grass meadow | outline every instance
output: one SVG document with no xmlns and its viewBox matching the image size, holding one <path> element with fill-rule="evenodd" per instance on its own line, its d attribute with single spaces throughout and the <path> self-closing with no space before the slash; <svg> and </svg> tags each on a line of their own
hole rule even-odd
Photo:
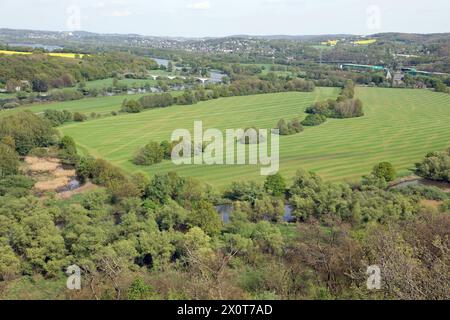
<svg viewBox="0 0 450 320">
<path fill-rule="evenodd" d="M 391 161 L 401 175 L 409 175 L 411 167 L 429 151 L 443 150 L 450 145 L 450 95 L 423 90 L 366 88 L 357 88 L 357 96 L 363 100 L 366 115 L 362 118 L 346 119 L 331 119 L 319 127 L 308 128 L 298 135 L 280 137 L 280 173 L 290 178 L 300 167 L 315 172 L 327 180 L 336 181 L 356 181 L 363 175 L 368 173 L 375 164 L 382 161 Z M 315 101 L 336 96 L 340 90 L 335 88 L 318 88 L 312 93 L 284 93 L 226 98 L 204 102 L 191 106 L 176 106 L 148 111 L 138 114 L 128 114 L 80 123 L 72 123 L 61 128 L 62 133 L 72 136 L 77 142 L 82 152 L 106 159 L 130 172 L 144 172 L 151 175 L 160 172 L 177 171 L 180 175 L 196 177 L 220 188 L 236 180 L 263 180 L 256 166 L 175 166 L 169 161 L 150 167 L 139 167 L 131 163 L 132 156 L 137 149 L 152 140 L 156 141 L 169 140 L 173 129 L 185 128 L 193 131 L 194 120 L 202 120 L 205 128 L 241 128 L 255 126 L 262 128 L 273 128 L 280 118 L 291 119 L 295 117 L 305 118 L 304 110 Z M 91 106 L 92 111 L 110 110 L 105 102 L 98 106 Z M 115 97 L 115 103 L 120 104 L 120 97 Z"/>
</svg>

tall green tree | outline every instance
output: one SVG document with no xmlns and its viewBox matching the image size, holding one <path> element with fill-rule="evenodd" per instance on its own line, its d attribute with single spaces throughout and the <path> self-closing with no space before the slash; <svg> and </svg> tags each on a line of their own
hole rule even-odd
<svg viewBox="0 0 450 320">
<path fill-rule="evenodd" d="M 265 190 L 270 194 L 274 196 L 280 196 L 284 194 L 286 190 L 286 182 L 285 180 L 280 173 L 276 173 L 276 174 L 268 176 L 266 179 L 264 186 Z"/>
</svg>

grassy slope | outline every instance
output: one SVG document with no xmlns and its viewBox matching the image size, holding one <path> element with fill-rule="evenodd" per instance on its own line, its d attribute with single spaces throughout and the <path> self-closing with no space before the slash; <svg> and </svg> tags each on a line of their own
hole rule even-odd
<svg viewBox="0 0 450 320">
<path fill-rule="evenodd" d="M 355 180 L 369 172 L 375 163 L 382 161 L 391 161 L 402 175 L 407 174 L 409 169 L 429 151 L 442 150 L 450 145 L 450 96 L 423 90 L 410 90 L 367 88 L 358 88 L 357 94 L 365 103 L 366 116 L 358 119 L 330 120 L 322 126 L 308 129 L 302 134 L 281 138 L 281 173 L 291 177 L 299 167 L 315 171 L 327 180 Z M 142 171 L 150 174 L 175 170 L 184 175 L 203 179 L 217 186 L 223 186 L 234 180 L 245 179 L 262 180 L 258 168 L 251 166 L 190 166 L 176 167 L 167 161 L 153 167 L 136 167 L 130 161 L 134 151 L 151 140 L 168 140 L 173 129 L 178 128 L 192 129 L 194 120 L 203 120 L 205 127 L 213 127 L 221 129 L 246 127 L 255 125 L 264 128 L 273 127 L 280 117 L 291 118 L 298 116 L 304 117 L 303 110 L 315 100 L 338 94 L 338 89 L 320 88 L 313 93 L 286 93 L 229 98 L 206 102 L 193 106 L 179 106 L 150 111 L 140 114 L 106 118 L 81 124 L 71 124 L 60 129 L 66 134 L 73 136 L 84 151 L 105 158 L 131 172 Z"/>
<path fill-rule="evenodd" d="M 37 104 L 20 107 L 15 109 L 0 111 L 0 117 L 9 115 L 24 110 L 30 110 L 36 113 L 40 113 L 48 109 L 59 110 L 67 110 L 73 112 L 81 112 L 87 114 L 94 112 L 102 114 L 108 114 L 112 111 L 119 111 L 121 107 L 123 100 L 127 98 L 130 99 L 137 99 L 143 95 L 139 94 L 140 95 L 124 95 L 108 97 L 88 98 L 73 101 L 55 102 L 44 104 Z"/>
</svg>

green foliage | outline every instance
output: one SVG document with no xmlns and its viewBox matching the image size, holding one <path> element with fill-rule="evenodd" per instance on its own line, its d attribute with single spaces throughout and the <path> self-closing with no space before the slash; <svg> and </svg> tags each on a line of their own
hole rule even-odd
<svg viewBox="0 0 450 320">
<path fill-rule="evenodd" d="M 291 135 L 299 133 L 303 131 L 304 130 L 302 125 L 298 119 L 294 119 L 288 123 L 283 119 L 281 119 L 278 123 L 276 129 L 278 129 L 280 135 Z"/>
<path fill-rule="evenodd" d="M 19 170 L 19 157 L 17 153 L 11 146 L 1 143 L 0 144 L 0 180 L 8 176 L 17 174 Z"/>
<path fill-rule="evenodd" d="M 69 122 L 73 120 L 73 116 L 71 112 L 65 110 L 61 111 L 49 109 L 44 111 L 44 117 L 50 121 L 54 127 L 60 126 L 61 125 L 67 122 Z"/>
<path fill-rule="evenodd" d="M 300 123 L 304 126 L 318 126 L 326 122 L 327 118 L 325 116 L 318 114 L 310 114 Z"/>
<path fill-rule="evenodd" d="M 110 199 L 110 198 L 107 193 L 103 190 L 97 190 L 99 191 L 94 191 L 83 194 L 82 198 L 81 199 L 81 205 L 87 210 L 93 211 L 96 210 L 100 210 L 105 207 L 105 205 Z"/>
<path fill-rule="evenodd" d="M 220 233 L 222 227 L 222 223 L 219 216 L 217 212 L 212 204 L 206 201 L 201 201 L 194 204 L 191 212 L 188 218 L 188 224 L 192 227 L 199 227 L 209 235 L 211 236 L 216 235 Z"/>
<path fill-rule="evenodd" d="M 143 106 L 140 103 L 140 102 L 133 100 L 124 100 L 121 110 L 122 112 L 131 113 L 138 113 L 142 111 L 143 110 Z"/>
<path fill-rule="evenodd" d="M 417 196 L 422 199 L 441 201 L 448 199 L 448 195 L 445 192 L 438 188 L 433 186 L 415 185 L 409 185 L 411 186 L 402 187 L 398 189 L 398 193 L 399 192 L 405 195 L 416 196 Z"/>
<path fill-rule="evenodd" d="M 349 185 L 334 183 L 325 183 L 316 174 L 299 171 L 294 179 L 294 182 L 290 190 L 291 195 L 290 202 L 293 210 L 293 214 L 299 221 L 307 221 L 311 218 L 323 220 L 330 216 L 336 216 L 345 221 L 357 225 L 374 221 L 380 222 L 392 219 L 395 220 L 401 220 L 408 219 L 415 215 L 419 208 L 416 199 L 394 192 L 388 191 L 378 188 L 379 178 L 374 176 L 371 177 L 371 182 L 363 183 L 361 190 L 352 190 Z M 381 180 L 386 184 L 384 177 Z"/>
<path fill-rule="evenodd" d="M 107 79 L 118 73 L 132 73 L 138 76 L 144 77 L 149 70 L 158 68 L 157 64 L 154 60 L 122 52 L 115 53 L 107 53 L 85 56 L 81 59 L 68 59 L 37 54 L 29 55 L 2 55 L 0 62 L 0 83 L 4 83 L 12 79 L 27 80 L 31 82 L 33 90 L 37 92 L 45 92 L 52 88 L 73 87 L 77 81 L 81 83 L 85 80 Z"/>
<path fill-rule="evenodd" d="M 384 177 L 378 177 L 372 174 L 364 176 L 362 178 L 361 184 L 364 189 L 386 189 L 388 186 L 388 184 Z"/>
<path fill-rule="evenodd" d="M 156 174 L 152 179 L 145 193 L 145 197 L 157 203 L 166 204 L 170 202 L 170 200 L 174 200 L 179 198 L 183 192 L 186 184 L 186 180 L 180 177 L 175 173 L 171 172 L 167 174 Z"/>
<path fill-rule="evenodd" d="M 89 118 L 86 115 L 78 112 L 75 112 L 73 115 L 73 120 L 77 122 L 84 122 Z"/>
<path fill-rule="evenodd" d="M 77 175 L 84 181 L 91 179 L 93 183 L 106 187 L 111 192 L 113 201 L 125 198 L 140 197 L 141 192 L 137 186 L 132 183 L 128 177 L 124 174 L 122 170 L 112 165 L 108 162 L 102 159 L 81 158 L 76 167 Z"/>
<path fill-rule="evenodd" d="M 420 176 L 430 180 L 443 181 L 450 182 L 450 149 L 445 152 L 434 152 L 427 154 L 424 160 L 420 163 L 416 163 L 416 173 Z"/>
<path fill-rule="evenodd" d="M 355 95 L 355 85 L 353 81 L 351 80 L 347 80 L 341 93 L 341 98 L 342 96 L 344 100 L 347 99 L 353 99 Z"/>
<path fill-rule="evenodd" d="M 13 278 L 19 274 L 20 270 L 20 260 L 17 256 L 14 251 L 8 243 L 8 239 L 4 238 L 0 238 L 0 280 L 3 281 L 9 280 Z"/>
<path fill-rule="evenodd" d="M 156 211 L 156 220 L 161 230 L 181 230 L 185 228 L 187 219 L 189 214 L 189 212 L 174 201 L 169 201 L 168 203 L 160 208 Z"/>
<path fill-rule="evenodd" d="M 79 91 L 74 89 L 57 89 L 50 91 L 50 98 L 55 101 L 66 101 L 79 100 L 84 98 L 83 94 Z"/>
<path fill-rule="evenodd" d="M 446 200 L 445 200 L 441 206 L 441 211 L 443 212 L 450 213 L 450 199 Z"/>
<path fill-rule="evenodd" d="M 134 164 L 144 166 L 150 166 L 162 162 L 168 152 L 169 151 L 156 142 L 153 141 L 148 144 L 142 148 L 138 150 L 134 156 L 133 161 Z"/>
<path fill-rule="evenodd" d="M 276 173 L 276 174 L 268 176 L 265 181 L 264 185 L 265 191 L 274 196 L 283 196 L 286 191 L 286 182 L 282 175 L 280 173 Z"/>
<path fill-rule="evenodd" d="M 77 153 L 76 143 L 75 142 L 72 138 L 68 136 L 64 136 L 61 140 L 59 144 L 60 151 L 59 152 L 59 158 L 61 159 L 64 164 L 72 165 L 76 165 L 79 161 L 79 157 Z"/>
<path fill-rule="evenodd" d="M 25 155 L 32 149 L 36 147 L 45 147 L 55 142 L 56 132 L 48 122 L 40 117 L 30 112 L 26 111 L 24 112 L 20 112 L 0 119 L 0 138 L 3 138 L 7 136 L 13 138 L 15 142 L 16 150 L 20 155 Z"/>
<path fill-rule="evenodd" d="M 224 192 L 224 197 L 233 201 L 247 201 L 253 204 L 259 199 L 263 199 L 262 198 L 264 194 L 264 188 L 259 184 L 258 184 L 253 181 L 249 182 L 233 182 L 229 188 Z"/>
<path fill-rule="evenodd" d="M 256 200 L 255 204 L 253 205 L 252 209 L 249 214 L 249 217 L 251 221 L 255 222 L 263 220 L 267 220 L 275 222 L 279 222 L 281 221 L 285 211 L 285 206 L 282 200 L 271 199 L 270 197 L 265 197 L 260 200 Z"/>
<path fill-rule="evenodd" d="M 8 176 L 4 178 L 0 179 L 0 196 L 10 195 L 18 198 L 23 197 L 29 195 L 30 191 L 35 183 L 33 180 L 28 177 L 19 175 L 12 176 Z"/>
<path fill-rule="evenodd" d="M 128 290 L 127 296 L 128 300 L 159 300 L 160 298 L 154 291 L 154 289 L 150 286 L 145 283 L 143 279 L 137 278 L 139 279 L 134 280 L 129 289 Z"/>
<path fill-rule="evenodd" d="M 9 109 L 14 109 L 20 107 L 20 104 L 16 102 L 7 102 L 2 105 L 0 109 L 11 110 Z"/>
<path fill-rule="evenodd" d="M 145 96 L 140 98 L 138 102 L 145 109 L 162 108 L 170 106 L 174 104 L 174 100 L 171 94 L 169 93 L 165 93 L 161 94 L 157 94 Z"/>
<path fill-rule="evenodd" d="M 279 229 L 275 226 L 266 221 L 260 221 L 256 226 L 253 232 L 251 237 L 254 241 L 263 251 L 268 252 L 275 254 L 281 254 L 283 245 L 283 238 Z"/>
<path fill-rule="evenodd" d="M 397 176 L 396 170 L 395 169 L 391 163 L 387 162 L 383 162 L 378 164 L 373 168 L 372 175 L 373 175 L 378 178 L 383 178 L 386 182 L 390 182 L 395 180 Z"/>
<path fill-rule="evenodd" d="M 195 95 L 191 90 L 187 89 L 186 89 L 181 96 L 179 96 L 176 98 L 177 104 L 182 105 L 191 105 L 197 103 L 197 101 Z"/>
<path fill-rule="evenodd" d="M 277 129 L 279 130 L 279 134 L 282 135 L 289 135 L 290 133 L 288 126 L 285 120 L 284 119 L 280 119 L 277 125 Z"/>
<path fill-rule="evenodd" d="M 310 114 L 316 114 L 324 116 L 330 118 L 340 118 L 338 119 L 360 117 L 364 116 L 363 105 L 362 101 L 359 99 L 354 99 L 354 83 L 350 80 L 348 80 L 345 85 L 340 95 L 336 101 L 330 99 L 326 101 L 320 101 L 311 106 L 306 109 L 306 112 Z"/>
<path fill-rule="evenodd" d="M 49 276 L 53 277 L 59 274 L 63 267 L 67 266 L 66 254 L 67 254 L 63 238 L 53 222 L 52 212 L 33 199 L 25 198 L 12 200 L 5 197 L 0 197 L 0 205 L 1 211 L 0 228 L 7 241 L 19 256 L 23 259 L 22 270 L 25 272 L 39 272 Z"/>
</svg>

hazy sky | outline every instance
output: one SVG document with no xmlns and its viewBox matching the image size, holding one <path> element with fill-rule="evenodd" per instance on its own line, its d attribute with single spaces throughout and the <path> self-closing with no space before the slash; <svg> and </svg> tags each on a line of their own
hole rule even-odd
<svg viewBox="0 0 450 320">
<path fill-rule="evenodd" d="M 450 0 L 444 0 L 160 0 L 156 1 L 152 0 L 0 0 L 0 27 L 10 28 L 50 30 L 60 31 L 67 30 L 81 30 L 104 33 L 134 33 L 161 36 L 221 36 L 237 34 L 267 35 L 282 34 L 297 35 L 335 33 L 367 34 L 392 31 L 425 33 L 438 32 L 450 32 Z"/>
</svg>

